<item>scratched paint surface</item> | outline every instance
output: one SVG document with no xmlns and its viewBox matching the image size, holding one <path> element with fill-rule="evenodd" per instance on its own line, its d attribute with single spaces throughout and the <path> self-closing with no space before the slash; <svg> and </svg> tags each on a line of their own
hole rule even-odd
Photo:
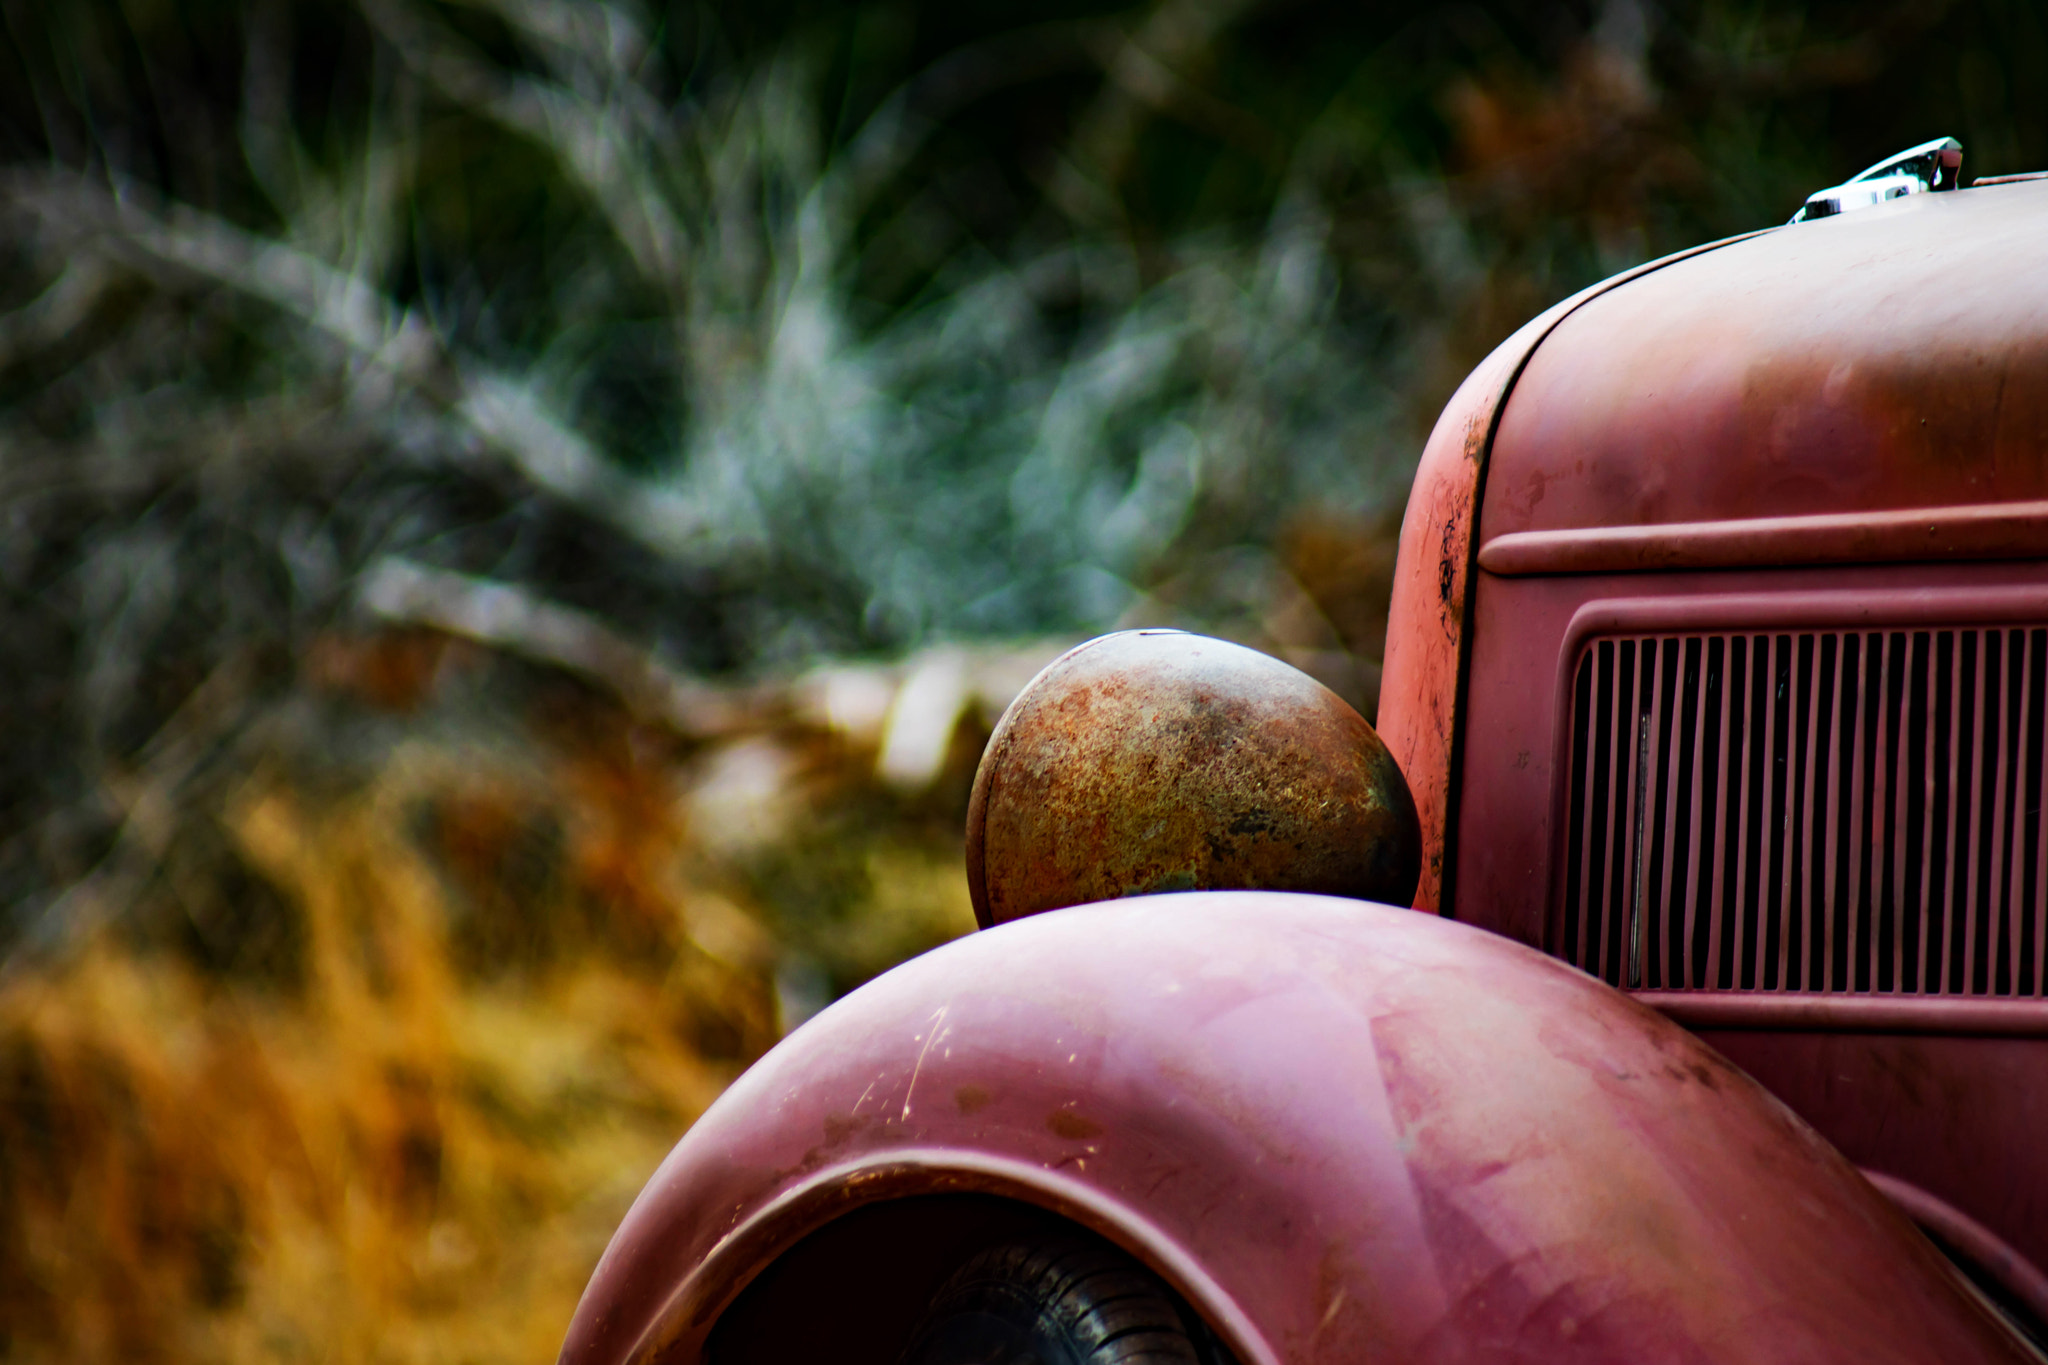
<svg viewBox="0 0 2048 1365">
<path fill-rule="evenodd" d="M 917 1189 L 988 1189 L 1043 1203 L 1087 1220 L 1160 1266 L 1252 1362 L 2019 1361 L 1901 1216 L 1788 1111 L 1692 1036 L 1555 961 L 1468 926 L 1360 902 L 1273 893 L 1209 893 L 1135 899 L 1041 915 L 971 936 L 893 972 L 824 1012 L 748 1073 L 681 1142 L 624 1224 L 580 1311 L 563 1359 L 573 1365 L 612 1365 L 644 1341 L 667 1359 L 692 1360 L 722 1303 L 754 1269 L 822 1220 L 865 1198 Z"/>
<path fill-rule="evenodd" d="M 1710 243 L 1634 268 L 1564 300 L 1517 330 L 1470 374 L 1446 406 L 1422 453 L 1405 512 L 1389 614 L 1378 728 L 1407 781 L 1417 809 L 1424 852 L 1414 907 L 1448 915 L 1453 912 L 1460 732 L 1456 719 L 1468 654 L 1476 537 L 1493 534 L 1492 526 L 1474 527 L 1486 490 L 1496 423 L 1523 369 L 1555 327 L 1589 301 L 1680 262 L 1720 250 L 1731 243 Z"/>
</svg>

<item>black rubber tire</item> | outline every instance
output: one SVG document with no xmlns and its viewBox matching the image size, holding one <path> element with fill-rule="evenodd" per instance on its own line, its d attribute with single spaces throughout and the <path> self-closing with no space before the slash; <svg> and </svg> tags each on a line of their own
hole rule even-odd
<svg viewBox="0 0 2048 1365">
<path fill-rule="evenodd" d="M 942 1284 L 902 1357 L 900 1365 L 1210 1365 L 1218 1353 L 1206 1349 L 1208 1334 L 1163 1282 L 1124 1253 L 1108 1245 L 1076 1240 L 1034 1245 L 997 1245 L 973 1256 Z"/>
</svg>

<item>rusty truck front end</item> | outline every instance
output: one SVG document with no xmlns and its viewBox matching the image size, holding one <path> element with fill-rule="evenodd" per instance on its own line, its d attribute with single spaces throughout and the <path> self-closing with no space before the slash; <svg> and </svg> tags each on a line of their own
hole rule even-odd
<svg viewBox="0 0 2048 1365">
<path fill-rule="evenodd" d="M 1312 681 L 1231 644 L 1142 631 L 1084 645 L 1041 673 L 1000 725 L 977 780 L 967 854 L 981 932 L 906 964 L 823 1011 L 760 1061 L 686 1134 L 620 1226 L 569 1329 L 564 1365 L 831 1358 L 884 1365 L 1358 1362 L 2028 1362 L 2048 1309 L 2048 495 L 2048 182 L 1954 192 L 1953 144 L 1934 143 L 1810 202 L 1799 223 L 1651 263 L 1557 306 L 1498 349 L 1455 396 L 1422 457 L 1403 532 L 1378 733 Z"/>
<path fill-rule="evenodd" d="M 1420 903 L 1543 949 L 1690 1026 L 1803 1114 L 2007 1300 L 2048 1321 L 2048 971 L 2048 326 L 2048 180 L 1913 197 L 1676 257 L 1561 307 L 1490 364 L 1511 376 L 1460 398 L 1432 441 L 1407 527 L 1380 728 L 1416 791 L 1428 850 Z"/>
</svg>

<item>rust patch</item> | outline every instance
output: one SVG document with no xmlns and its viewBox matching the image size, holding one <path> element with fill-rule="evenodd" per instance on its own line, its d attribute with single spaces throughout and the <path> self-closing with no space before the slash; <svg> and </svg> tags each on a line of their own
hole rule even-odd
<svg viewBox="0 0 2048 1365">
<path fill-rule="evenodd" d="M 1408 786 L 1384 743 L 1356 711 L 1314 680 L 1274 658 L 1225 642 L 1172 631 L 1134 631 L 1106 637 L 1072 651 L 1045 671 L 1007 711 L 977 773 L 968 862 L 969 881 L 985 925 L 1076 904 L 1179 890 L 1264 889 L 1303 891 L 1406 904 L 1412 897 L 1421 862 L 1420 831 Z"/>
<path fill-rule="evenodd" d="M 825 1148 L 835 1148 L 843 1145 L 868 1124 L 869 1120 L 865 1117 L 851 1116 L 847 1117 L 827 1116 L 823 1123 Z"/>
<path fill-rule="evenodd" d="M 1491 427 L 1494 410 L 1494 404 L 1489 404 L 1467 417 L 1462 446 L 1464 458 L 1476 465 L 1482 463 L 1487 450 L 1487 440 Z"/>
<path fill-rule="evenodd" d="M 979 1085 L 969 1084 L 957 1088 L 954 1094 L 954 1102 L 959 1113 L 964 1116 L 973 1115 L 987 1106 L 993 1097 L 990 1091 Z"/>
<path fill-rule="evenodd" d="M 1104 1131 L 1102 1125 L 1092 1120 L 1066 1110 L 1055 1110 L 1048 1117 L 1046 1123 L 1048 1129 L 1063 1139 L 1078 1141 L 1098 1136 Z"/>
</svg>

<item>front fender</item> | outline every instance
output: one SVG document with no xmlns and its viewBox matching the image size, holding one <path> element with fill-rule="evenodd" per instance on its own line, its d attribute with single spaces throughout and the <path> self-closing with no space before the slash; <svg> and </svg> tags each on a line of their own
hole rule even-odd
<svg viewBox="0 0 2048 1365">
<path fill-rule="evenodd" d="M 856 1205 L 909 1194 L 974 1189 L 1054 1209 L 1121 1243 L 1173 1283 L 1245 1361 L 2018 1361 L 2022 1357 L 1905 1219 L 1795 1116 L 1690 1034 L 1586 976 L 1504 938 L 1416 912 L 1316 896 L 1220 891 L 1144 898 L 1049 913 L 972 935 L 898 968 L 826 1010 L 753 1066 L 688 1132 L 643 1191 L 598 1266 L 563 1347 L 566 1365 L 697 1359 L 719 1314 L 755 1275 L 798 1240 Z"/>
</svg>

